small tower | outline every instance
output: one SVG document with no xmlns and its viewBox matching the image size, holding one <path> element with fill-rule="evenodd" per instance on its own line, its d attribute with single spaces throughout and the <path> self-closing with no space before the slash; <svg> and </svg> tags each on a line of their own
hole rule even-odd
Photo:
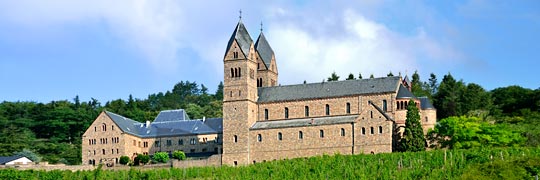
<svg viewBox="0 0 540 180">
<path fill-rule="evenodd" d="M 256 52 L 255 59 L 257 63 L 257 69 L 258 73 L 257 78 L 257 87 L 261 87 L 276 86 L 278 83 L 278 72 L 274 52 L 269 44 L 266 39 L 262 31 L 262 22 L 261 24 L 261 32 L 255 44 L 255 48 Z"/>
<path fill-rule="evenodd" d="M 224 64 L 223 113 L 223 146 L 222 163 L 229 165 L 241 165 L 246 164 L 250 161 L 249 152 L 249 146 L 250 140 L 249 133 L 249 129 L 256 121 L 258 111 L 256 102 L 257 100 L 257 64 L 254 57 L 256 54 L 253 41 L 250 36 L 244 25 L 240 19 L 228 42 L 226 51 L 223 60 Z"/>
</svg>

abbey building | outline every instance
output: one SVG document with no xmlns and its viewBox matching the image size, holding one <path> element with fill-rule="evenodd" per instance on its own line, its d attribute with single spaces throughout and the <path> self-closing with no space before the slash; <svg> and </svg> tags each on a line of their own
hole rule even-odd
<svg viewBox="0 0 540 180">
<path fill-rule="evenodd" d="M 176 150 L 182 150 L 190 156 L 198 156 L 221 154 L 221 163 L 225 165 L 243 165 L 272 160 L 340 153 L 345 154 L 375 153 L 392 152 L 405 124 L 406 114 L 406 107 L 409 101 L 415 101 L 419 107 L 421 120 L 425 132 L 434 127 L 436 120 L 436 111 L 427 98 L 414 96 L 410 91 L 410 83 L 407 78 L 393 77 L 338 81 L 291 85 L 278 85 L 278 74 L 277 61 L 270 45 L 262 32 L 254 42 L 243 23 L 239 20 L 228 42 L 223 60 L 224 68 L 224 86 L 223 117 L 208 119 L 190 120 L 183 110 L 162 111 L 153 122 L 140 123 L 110 112 L 103 112 L 83 135 L 83 164 L 94 164 L 98 162 L 115 162 L 122 154 L 132 157 L 140 153 L 170 152 Z"/>
</svg>

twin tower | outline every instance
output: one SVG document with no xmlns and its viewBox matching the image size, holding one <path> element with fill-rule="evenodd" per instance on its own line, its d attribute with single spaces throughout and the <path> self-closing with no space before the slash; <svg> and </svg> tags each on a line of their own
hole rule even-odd
<svg viewBox="0 0 540 180">
<path fill-rule="evenodd" d="M 247 30 L 240 19 L 228 42 L 224 58 L 224 86 L 223 90 L 224 94 L 223 105 L 223 155 L 222 159 L 224 164 L 244 164 L 249 162 L 250 140 L 249 129 L 256 121 L 259 113 L 257 104 L 258 94 L 258 87 L 264 87 L 275 86 L 278 82 L 278 72 L 274 53 L 262 32 L 262 30 L 255 43 L 254 43 Z"/>
</svg>

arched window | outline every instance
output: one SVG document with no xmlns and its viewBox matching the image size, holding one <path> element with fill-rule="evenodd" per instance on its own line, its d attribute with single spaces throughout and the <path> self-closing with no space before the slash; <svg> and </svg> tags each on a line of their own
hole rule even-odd
<svg viewBox="0 0 540 180">
<path fill-rule="evenodd" d="M 258 142 L 261 142 L 262 140 L 262 135 L 260 134 L 258 134 L 257 137 Z"/>
<path fill-rule="evenodd" d="M 240 97 L 241 95 L 241 91 L 240 89 L 238 94 L 239 94 Z"/>
<path fill-rule="evenodd" d="M 234 75 L 234 70 L 235 69 L 231 68 L 231 76 L 233 79 Z"/>
<path fill-rule="evenodd" d="M 287 119 L 289 118 L 289 110 L 286 106 L 285 108 L 284 111 L 285 115 L 284 113 L 285 119 Z"/>
<path fill-rule="evenodd" d="M 348 101 L 346 104 L 346 113 L 349 114 L 350 114 L 350 104 Z"/>
<path fill-rule="evenodd" d="M 95 132 L 97 132 L 97 127 L 94 128 Z"/>
<path fill-rule="evenodd" d="M 326 114 L 327 116 L 330 115 L 330 107 L 327 103 L 325 106 Z"/>
<path fill-rule="evenodd" d="M 282 133 L 280 132 L 278 132 L 278 136 L 277 137 L 280 142 L 282 139 Z"/>
<path fill-rule="evenodd" d="M 401 101 L 400 102 L 400 109 L 404 109 L 404 104 L 403 103 L 405 102 Z"/>
<path fill-rule="evenodd" d="M 320 130 L 320 138 L 324 138 L 324 130 Z"/>
<path fill-rule="evenodd" d="M 307 106 L 305 106 L 305 117 L 309 117 L 309 107 Z"/>
<path fill-rule="evenodd" d="M 383 133 L 383 129 L 382 126 L 379 126 L 379 134 L 382 134 Z"/>
<path fill-rule="evenodd" d="M 268 120 L 269 115 L 268 114 L 268 109 L 265 109 L 264 112 L 264 116 L 265 120 Z"/>
<path fill-rule="evenodd" d="M 237 135 L 235 135 L 233 136 L 233 140 L 236 144 L 238 142 L 238 138 Z"/>
<path fill-rule="evenodd" d="M 383 112 L 386 112 L 387 110 L 387 101 L 385 100 L 384 99 L 382 103 L 383 103 L 382 107 L 383 105 Z"/>
<path fill-rule="evenodd" d="M 259 87 L 262 87 L 263 85 L 263 80 L 264 79 L 260 78 L 259 79 L 260 84 Z"/>
<path fill-rule="evenodd" d="M 366 133 L 366 131 L 364 127 L 362 127 L 361 131 L 362 135 L 365 135 Z"/>
<path fill-rule="evenodd" d="M 102 154 L 105 155 L 105 149 L 102 149 Z"/>
<path fill-rule="evenodd" d="M 303 132 L 301 131 L 299 131 L 298 136 L 299 139 L 303 139 Z"/>
<path fill-rule="evenodd" d="M 373 118 L 373 111 L 370 111 L 370 117 Z"/>
<path fill-rule="evenodd" d="M 181 139 L 178 141 L 178 145 L 183 145 L 184 143 L 183 139 Z"/>
<path fill-rule="evenodd" d="M 106 131 L 106 124 L 102 124 L 102 131 Z"/>
<path fill-rule="evenodd" d="M 370 127 L 370 134 L 374 134 L 374 128 L 372 127 Z"/>
<path fill-rule="evenodd" d="M 233 52 L 233 58 L 236 58 L 234 59 L 238 58 L 238 52 Z"/>
<path fill-rule="evenodd" d="M 405 101 L 404 104 L 404 109 L 407 109 L 408 107 L 408 101 Z"/>
<path fill-rule="evenodd" d="M 114 132 L 114 125 L 112 125 L 111 128 Z"/>
<path fill-rule="evenodd" d="M 428 122 L 428 117 L 426 115 L 425 120 L 425 122 Z"/>
<path fill-rule="evenodd" d="M 400 109 L 400 105 L 399 101 L 396 103 L 397 107 L 396 107 L 398 111 Z"/>
<path fill-rule="evenodd" d="M 238 77 L 241 77 L 241 68 L 238 68 Z"/>
<path fill-rule="evenodd" d="M 341 136 L 345 136 L 345 129 L 343 128 L 342 127 L 340 132 Z"/>
<path fill-rule="evenodd" d="M 258 78 L 257 81 L 257 87 L 260 87 L 260 82 Z"/>
</svg>

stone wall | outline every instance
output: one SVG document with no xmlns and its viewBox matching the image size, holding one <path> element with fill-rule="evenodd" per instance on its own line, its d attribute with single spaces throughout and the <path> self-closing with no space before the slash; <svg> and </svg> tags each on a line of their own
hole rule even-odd
<svg viewBox="0 0 540 180">
<path fill-rule="evenodd" d="M 118 128 L 105 112 L 102 112 L 90 126 L 82 136 L 82 164 L 84 165 L 93 164 L 89 162 L 94 160 L 96 164 L 102 161 L 114 161 L 121 156 L 124 152 L 121 147 L 125 142 L 123 137 L 123 133 L 120 128 Z"/>
</svg>

